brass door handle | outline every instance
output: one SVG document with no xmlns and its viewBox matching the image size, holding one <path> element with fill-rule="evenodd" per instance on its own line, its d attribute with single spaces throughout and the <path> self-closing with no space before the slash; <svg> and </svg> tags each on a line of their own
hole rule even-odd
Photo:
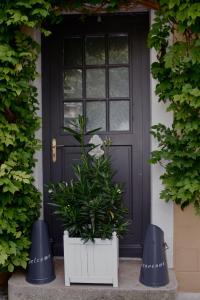
<svg viewBox="0 0 200 300">
<path fill-rule="evenodd" d="M 52 138 L 51 145 L 51 154 L 53 163 L 55 163 L 57 159 L 57 148 L 59 147 L 63 147 L 66 145 L 57 145 L 57 143 L 56 138 Z"/>
</svg>

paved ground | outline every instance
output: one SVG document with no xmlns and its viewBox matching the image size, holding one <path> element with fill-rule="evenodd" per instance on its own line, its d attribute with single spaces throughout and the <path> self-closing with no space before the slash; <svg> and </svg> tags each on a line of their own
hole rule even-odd
<svg viewBox="0 0 200 300">
<path fill-rule="evenodd" d="M 200 293 L 178 293 L 177 300 L 200 300 Z"/>
<path fill-rule="evenodd" d="M 64 276 L 63 261 L 60 259 L 55 261 L 55 265 L 56 277 L 54 281 L 44 285 L 33 285 L 27 282 L 23 273 L 16 272 L 9 280 L 9 300 L 176 300 L 176 294 L 177 284 L 174 272 L 175 271 L 169 270 L 169 275 L 170 281 L 168 285 L 158 288 L 146 287 L 139 282 L 139 274 L 141 266 L 141 261 L 125 260 L 120 260 L 119 265 L 119 287 L 115 288 L 111 286 L 95 285 L 88 285 L 74 284 L 69 287 L 64 287 Z"/>
<path fill-rule="evenodd" d="M 0 287 L 0 300 L 7 300 L 8 299 L 7 296 L 7 289 L 4 289 Z"/>
<path fill-rule="evenodd" d="M 200 300 L 200 293 L 178 293 L 177 300 Z M 9 299 L 7 297 L 7 291 L 3 290 L 0 287 L 0 300 L 5 300 Z"/>
<path fill-rule="evenodd" d="M 176 300 L 200 300 L 200 293 L 183 293 L 179 292 L 177 295 Z M 130 275 L 132 276 L 127 276 L 127 278 L 124 277 L 125 273 L 124 271 L 123 273 L 123 278 L 122 276 L 121 281 L 124 281 L 124 285 L 126 282 L 126 285 L 129 284 L 127 285 L 131 284 L 132 286 L 133 274 Z M 2 289 L 0 286 L 0 300 L 8 300 L 7 293 L 7 289 Z M 62 269 L 61 276 L 63 279 L 64 274 Z M 135 266 L 139 271 L 139 265 L 136 264 Z M 63 284 L 63 282 L 61 282 L 61 287 Z M 148 299 L 148 296 L 147 298 L 144 299 Z M 131 281 L 131 282 L 128 281 L 132 280 Z M 126 265 L 125 267 L 127 268 Z M 25 299 L 28 300 L 30 299 Z M 57 300 L 56 298 L 55 300 Z"/>
</svg>

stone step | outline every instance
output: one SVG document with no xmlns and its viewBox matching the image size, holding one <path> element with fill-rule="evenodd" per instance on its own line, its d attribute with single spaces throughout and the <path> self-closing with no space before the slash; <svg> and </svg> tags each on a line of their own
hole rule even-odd
<svg viewBox="0 0 200 300">
<path fill-rule="evenodd" d="M 139 275 L 141 262 L 137 260 L 120 260 L 119 267 L 119 287 L 115 288 L 107 285 L 98 285 L 74 284 L 69 287 L 64 287 L 64 279 L 63 260 L 59 259 L 55 261 L 56 279 L 49 284 L 35 285 L 29 284 L 25 279 L 25 274 L 19 272 L 14 274 L 9 280 L 8 291 L 9 300 L 113 300 L 175 300 L 177 291 L 177 281 L 173 270 L 169 270 L 169 276 L 170 280 L 169 284 L 163 287 L 153 288 L 145 286 L 139 282 Z"/>
<path fill-rule="evenodd" d="M 1 287 L 0 285 L 0 300 L 6 300 L 9 298 L 7 296 L 8 292 L 6 287 Z"/>
</svg>

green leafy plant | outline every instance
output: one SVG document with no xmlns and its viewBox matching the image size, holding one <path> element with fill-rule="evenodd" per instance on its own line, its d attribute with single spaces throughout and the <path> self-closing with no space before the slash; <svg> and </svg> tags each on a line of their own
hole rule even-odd
<svg viewBox="0 0 200 300">
<path fill-rule="evenodd" d="M 161 198 L 167 201 L 173 201 L 183 209 L 190 204 L 194 206 L 197 213 L 200 214 L 200 79 L 200 1 L 160 0 L 160 9 L 156 12 L 155 22 L 152 27 L 149 36 L 149 46 L 156 48 L 158 61 L 152 64 L 152 74 L 157 81 L 156 92 L 159 97 L 159 101 L 168 103 L 168 109 L 173 115 L 173 122 L 171 128 L 162 124 L 158 124 L 152 127 L 152 134 L 158 141 L 159 145 L 159 149 L 152 152 L 151 162 L 154 163 L 160 162 L 164 167 L 165 171 L 161 178 L 164 185 L 164 189 L 161 193 Z M 173 35 L 174 43 L 168 44 Z"/>
<path fill-rule="evenodd" d="M 126 210 L 123 206 L 122 201 L 122 189 L 120 185 L 113 182 L 114 173 L 111 167 L 109 152 L 109 141 L 103 141 L 95 134 L 89 142 L 85 145 L 85 137 L 92 134 L 98 130 L 94 130 L 84 133 L 86 125 L 85 119 L 79 115 L 79 119 L 72 123 L 72 127 L 65 128 L 80 144 L 81 155 L 80 162 L 74 165 L 74 169 L 75 179 L 68 183 L 62 182 L 49 185 L 49 194 L 52 201 L 51 205 L 55 206 L 56 212 L 61 218 L 64 224 L 64 228 L 68 230 L 70 236 L 75 237 L 80 237 L 85 241 L 91 240 L 94 241 L 94 238 L 111 239 L 114 231 L 120 236 L 125 232 L 127 225 L 125 218 Z"/>
<path fill-rule="evenodd" d="M 34 28 L 39 28 L 44 34 L 49 34 L 45 27 L 46 23 L 59 21 L 61 12 L 66 8 L 86 12 L 96 12 L 100 9 L 105 7 L 109 10 L 113 10 L 122 3 L 128 4 L 128 0 L 92 0 L 84 1 L 76 0 L 72 1 L 58 0 L 6 0 L 0 2 L 0 196 L 0 270 L 7 270 L 11 271 L 17 266 L 26 267 L 30 242 L 30 231 L 33 220 L 38 217 L 40 195 L 34 185 L 32 171 L 35 164 L 34 153 L 38 148 L 38 142 L 35 136 L 35 131 L 41 126 L 36 114 L 37 106 L 37 91 L 32 82 L 37 78 L 36 62 L 40 47 L 28 33 Z M 169 103 L 168 110 L 173 112 L 174 118 L 172 126 L 168 128 L 160 123 L 152 128 L 152 132 L 159 142 L 160 150 L 152 152 L 152 163 L 165 161 L 165 172 L 162 178 L 165 188 L 160 196 L 167 201 L 173 200 L 183 208 L 191 203 L 195 206 L 196 211 L 200 214 L 200 184 L 199 180 L 200 160 L 200 140 L 199 136 L 200 120 L 199 116 L 200 106 L 200 7 L 199 0 L 170 0 L 148 1 L 139 0 L 134 3 L 149 3 L 159 9 L 150 33 L 149 45 L 157 50 L 158 61 L 152 65 L 152 74 L 158 81 L 156 92 L 160 101 Z M 173 45 L 169 45 L 169 36 L 176 32 L 181 35 L 182 39 L 177 39 Z"/>
<path fill-rule="evenodd" d="M 36 62 L 40 48 L 36 42 L 28 35 L 26 28 L 37 27 L 43 18 L 42 14 L 42 10 L 48 14 L 50 5 L 42 1 L 1 1 L 0 6 L 0 272 L 5 271 L 11 272 L 17 267 L 27 268 L 28 255 L 30 244 L 30 232 L 33 221 L 38 217 L 41 198 L 40 194 L 34 185 L 33 168 L 35 165 L 34 153 L 39 147 L 39 142 L 35 136 L 35 132 L 40 126 L 40 122 L 36 112 L 38 108 L 37 97 L 37 91 L 33 83 L 37 76 L 36 67 Z"/>
<path fill-rule="evenodd" d="M 61 20 L 60 16 L 64 9 L 70 9 L 88 12 L 91 10 L 95 12 L 100 8 L 105 6 L 108 10 L 116 8 L 121 2 L 117 0 L 94 0 L 82 1 L 76 0 L 72 1 L 58 0 L 6 0 L 0 2 L 0 271 L 13 271 L 15 267 L 21 267 L 26 268 L 28 257 L 28 252 L 30 245 L 30 232 L 33 221 L 39 216 L 40 194 L 34 186 L 33 169 L 35 165 L 34 153 L 38 148 L 39 143 L 34 134 L 40 126 L 40 121 L 36 113 L 38 108 L 37 97 L 37 90 L 33 83 L 38 76 L 36 69 L 36 63 L 40 48 L 31 35 L 34 29 L 38 29 L 47 36 L 50 32 L 46 28 L 46 24 L 57 22 Z M 126 0 L 121 0 L 126 4 Z"/>
</svg>

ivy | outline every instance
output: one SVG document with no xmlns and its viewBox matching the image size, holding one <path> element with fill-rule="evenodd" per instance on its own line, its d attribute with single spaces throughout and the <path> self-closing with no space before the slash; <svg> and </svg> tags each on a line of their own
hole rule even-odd
<svg viewBox="0 0 200 300">
<path fill-rule="evenodd" d="M 45 28 L 45 23 L 61 21 L 59 16 L 64 9 L 77 9 L 81 11 L 96 11 L 100 8 L 113 9 L 123 2 L 125 3 L 128 1 L 109 0 L 105 1 L 97 0 L 82 1 L 78 0 L 71 1 L 53 0 L 6 0 L 0 2 L 0 196 L 0 271 L 7 271 L 11 272 L 17 267 L 21 267 L 26 268 L 28 257 L 28 252 L 30 245 L 30 232 L 33 221 L 39 216 L 39 210 L 41 198 L 40 194 L 34 185 L 34 179 L 32 174 L 35 164 L 34 153 L 39 147 L 39 141 L 35 138 L 35 133 L 40 126 L 40 121 L 37 115 L 38 104 L 37 101 L 37 92 L 36 87 L 32 84 L 38 75 L 36 71 L 36 63 L 38 55 L 40 51 L 40 47 L 31 37 L 27 32 L 34 28 L 38 28 L 46 35 L 50 33 Z"/>
<path fill-rule="evenodd" d="M 32 172 L 35 165 L 34 154 L 39 147 L 39 143 L 35 136 L 35 132 L 40 126 L 40 121 L 36 113 L 38 107 L 37 98 L 37 91 L 33 84 L 37 76 L 36 67 L 36 61 L 40 48 L 26 32 L 25 27 L 39 27 L 44 19 L 50 14 L 50 5 L 49 1 L 36 0 L 24 1 L 8 1 L 0 4 L 0 115 L 0 224 L 0 271 L 7 271 L 12 272 L 16 266 L 26 268 L 28 257 L 28 252 L 30 245 L 30 232 L 33 221 L 38 217 L 40 204 L 40 194 L 35 187 Z"/>
<path fill-rule="evenodd" d="M 159 97 L 159 101 L 168 103 L 168 111 L 173 112 L 173 122 L 171 127 L 164 126 L 163 124 L 159 124 L 152 127 L 152 134 L 158 141 L 160 149 L 152 152 L 151 162 L 154 163 L 160 162 L 163 166 L 165 171 L 161 178 L 164 185 L 164 189 L 161 193 L 161 198 L 167 201 L 171 200 L 180 205 L 182 209 L 191 204 L 195 207 L 196 212 L 200 215 L 200 5 L 199 1 L 184 0 L 160 0 L 160 8 L 156 14 L 155 23 L 152 27 L 149 36 L 149 46 L 156 48 L 158 61 L 152 64 L 152 74 L 157 81 L 156 92 Z M 174 36 L 175 42 L 170 46 L 169 41 L 172 36 Z"/>
<path fill-rule="evenodd" d="M 121 4 L 127 4 L 129 0 L 90 0 L 86 1 L 80 0 L 10 0 L 0 1 L 0 196 L 0 270 L 13 271 L 16 266 L 26 268 L 30 243 L 30 231 L 33 221 L 39 216 L 40 194 L 35 187 L 32 172 L 35 165 L 34 154 L 40 145 L 34 134 L 41 124 L 37 116 L 37 91 L 33 84 L 38 75 L 36 71 L 36 61 L 41 48 L 27 33 L 27 28 L 40 28 L 44 34 L 50 34 L 45 28 L 46 23 L 60 21 L 60 15 L 63 9 L 70 9 L 97 13 L 102 9 L 113 10 Z M 165 187 L 160 196 L 167 201 L 172 200 L 184 207 L 190 203 L 194 205 L 198 213 L 200 213 L 200 170 L 200 122 L 199 118 L 200 112 L 200 9 L 199 0 L 168 0 L 152 1 L 138 0 L 134 2 L 157 8 L 160 6 L 150 33 L 149 42 L 150 47 L 154 47 L 157 51 L 158 61 L 152 65 L 152 73 L 158 82 L 156 90 L 160 100 L 169 103 L 168 110 L 173 112 L 174 118 L 172 127 L 167 127 L 161 124 L 155 125 L 152 129 L 152 133 L 158 140 L 160 148 L 152 153 L 152 162 L 165 164 L 165 172 L 162 177 Z M 181 34 L 173 45 L 169 46 L 169 36 L 175 32 Z"/>
</svg>

